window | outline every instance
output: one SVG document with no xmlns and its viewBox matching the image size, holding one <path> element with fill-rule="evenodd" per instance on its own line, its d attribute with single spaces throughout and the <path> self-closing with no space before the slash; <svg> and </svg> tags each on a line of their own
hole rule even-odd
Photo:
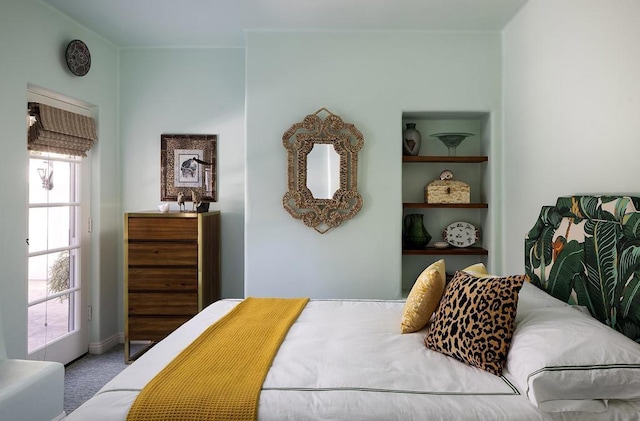
<svg viewBox="0 0 640 421">
<path fill-rule="evenodd" d="M 80 207 L 78 177 L 80 166 L 80 158 L 31 151 L 29 162 L 29 244 L 28 271 L 28 349 L 29 353 L 66 334 L 75 330 L 76 324 L 75 309 L 80 287 L 79 265 L 80 251 L 79 224 Z"/>
</svg>

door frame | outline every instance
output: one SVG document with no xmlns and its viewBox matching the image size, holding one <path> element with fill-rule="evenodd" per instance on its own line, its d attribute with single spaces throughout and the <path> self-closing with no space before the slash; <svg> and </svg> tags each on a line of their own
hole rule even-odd
<svg viewBox="0 0 640 421">
<path fill-rule="evenodd" d="M 91 165 L 91 151 L 87 151 L 87 157 L 81 158 L 78 164 L 80 170 L 76 177 L 80 183 L 79 193 L 80 197 L 77 219 L 80 245 L 79 249 L 80 259 L 78 263 L 80 276 L 78 297 L 79 301 L 73 310 L 74 323 L 75 329 L 51 341 L 27 354 L 27 359 L 38 360 L 56 361 L 66 364 L 87 353 L 89 349 L 89 322 L 92 316 L 89 301 L 91 282 L 91 187 L 92 182 Z M 84 102 L 35 86 L 29 85 L 27 89 L 27 102 L 37 102 L 96 118 L 97 108 Z M 29 333 L 28 320 L 27 321 L 27 334 L 25 339 L 28 340 Z M 30 157 L 27 149 L 28 161 Z"/>
</svg>

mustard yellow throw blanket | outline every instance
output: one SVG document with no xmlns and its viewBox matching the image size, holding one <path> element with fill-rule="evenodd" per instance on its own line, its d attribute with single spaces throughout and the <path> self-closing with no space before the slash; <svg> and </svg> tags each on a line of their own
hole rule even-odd
<svg viewBox="0 0 640 421">
<path fill-rule="evenodd" d="M 274 358 L 289 329 L 309 301 L 306 299 L 250 298 L 245 299 L 218 321 L 206 330 L 146 385 L 136 399 L 128 415 L 127 421 L 150 420 L 166 421 L 213 420 L 255 420 L 257 416 L 258 401 L 262 385 Z"/>
</svg>

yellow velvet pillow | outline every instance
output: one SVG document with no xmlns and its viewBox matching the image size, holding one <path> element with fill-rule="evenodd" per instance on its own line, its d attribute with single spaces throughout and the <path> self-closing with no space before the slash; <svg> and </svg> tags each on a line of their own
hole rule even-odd
<svg viewBox="0 0 640 421">
<path fill-rule="evenodd" d="M 445 262 L 442 258 L 428 267 L 419 275 L 408 296 L 403 311 L 401 325 L 401 333 L 407 333 L 416 332 L 425 326 L 438 306 L 444 290 L 446 277 L 445 268 Z"/>
<path fill-rule="evenodd" d="M 462 271 L 473 275 L 477 277 L 490 276 L 490 275 L 487 270 L 485 265 L 482 263 L 477 263 L 466 268 L 462 269 Z"/>
<path fill-rule="evenodd" d="M 496 275 L 490 274 L 487 270 L 486 266 L 482 263 L 478 263 L 461 270 L 464 272 L 468 273 L 477 277 L 496 277 Z M 529 277 L 526 277 L 525 282 L 529 282 L 531 281 Z"/>
</svg>

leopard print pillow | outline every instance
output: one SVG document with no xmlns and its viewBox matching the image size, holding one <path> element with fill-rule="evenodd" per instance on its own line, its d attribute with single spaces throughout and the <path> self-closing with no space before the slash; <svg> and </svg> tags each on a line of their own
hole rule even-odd
<svg viewBox="0 0 640 421">
<path fill-rule="evenodd" d="M 505 363 L 513 332 L 519 291 L 527 275 L 500 277 L 478 277 L 458 270 L 446 290 L 424 340 L 428 348 L 455 358 L 470 365 L 487 371 L 500 376 Z"/>
</svg>

